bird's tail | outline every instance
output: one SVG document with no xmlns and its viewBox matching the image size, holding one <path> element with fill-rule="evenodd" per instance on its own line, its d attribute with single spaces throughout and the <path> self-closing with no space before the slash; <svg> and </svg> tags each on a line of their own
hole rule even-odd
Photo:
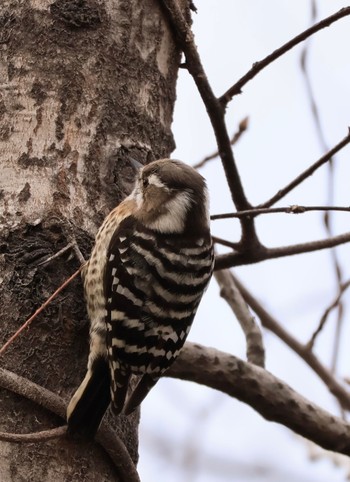
<svg viewBox="0 0 350 482">
<path fill-rule="evenodd" d="M 129 382 L 131 375 L 130 371 L 119 365 L 118 369 L 113 372 L 112 379 L 113 379 L 112 384 L 113 387 L 112 392 L 112 407 L 113 413 L 117 415 L 121 413 L 123 409 L 129 386 Z"/>
<path fill-rule="evenodd" d="M 126 403 L 123 411 L 125 415 L 128 415 L 134 411 L 141 403 L 147 395 L 151 389 L 157 382 L 159 379 L 159 377 L 153 377 L 148 374 L 144 374 L 141 379 L 128 399 Z"/>
<path fill-rule="evenodd" d="M 83 381 L 73 396 L 67 408 L 67 413 L 68 433 L 71 435 L 78 435 L 87 438 L 93 438 L 110 403 L 111 398 L 110 393 L 110 374 L 107 360 L 102 357 L 98 357 L 93 363 L 91 367 L 88 371 Z"/>
</svg>

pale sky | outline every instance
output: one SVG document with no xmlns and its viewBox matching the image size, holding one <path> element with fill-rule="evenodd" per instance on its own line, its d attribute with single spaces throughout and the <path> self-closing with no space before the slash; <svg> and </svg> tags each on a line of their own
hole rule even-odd
<svg viewBox="0 0 350 482">
<path fill-rule="evenodd" d="M 345 481 L 347 471 L 343 466 L 336 467 L 327 456 L 315 461 L 310 460 L 306 443 L 284 427 L 266 421 L 248 406 L 212 390 L 176 380 L 164 379 L 159 382 L 142 406 L 139 471 L 143 482 L 334 482 Z M 316 132 L 300 67 L 301 46 L 286 54 L 247 85 L 242 94 L 231 102 L 227 116 L 230 134 L 242 119 L 249 115 L 249 127 L 234 151 L 248 197 L 253 204 L 265 201 L 323 154 Z M 305 29 L 310 25 L 311 2 L 290 0 L 197 0 L 198 14 L 194 16 L 194 32 L 201 57 L 215 94 L 220 95 L 249 69 L 251 65 Z M 269 311 L 301 341 L 307 341 L 324 311 L 337 292 L 329 252 L 324 251 L 238 268 L 236 272 Z M 350 63 L 349 59 L 350 17 L 346 17 L 311 38 L 309 49 L 309 68 L 327 144 L 330 148 L 346 136 L 350 120 Z M 172 157 L 194 164 L 215 150 L 215 139 L 205 110 L 191 78 L 186 71 L 180 70 L 178 94 L 173 129 L 177 147 Z M 189 339 L 245 358 L 245 342 L 237 322 L 218 294 L 216 283 L 213 279 L 195 320 Z M 324 386 L 305 364 L 271 333 L 264 332 L 268 369 L 311 400 L 338 415 L 338 406 Z M 321 239 L 326 237 L 320 212 L 301 215 L 271 215 L 259 218 L 257 225 L 262 241 L 269 247 Z M 327 165 L 278 204 L 322 205 L 327 202 Z M 216 159 L 201 171 L 208 181 L 211 197 L 211 214 L 233 211 L 220 162 Z M 350 147 L 346 147 L 335 159 L 335 205 L 350 206 Z M 325 363 L 330 363 L 335 319 L 331 318 L 315 349 Z M 235 242 L 239 233 L 237 220 L 213 222 L 212 233 Z M 317 0 L 318 18 L 322 19 L 349 4 L 344 0 Z M 350 213 L 333 215 L 334 234 L 349 231 Z M 349 377 L 349 361 L 345 342 L 340 349 L 340 375 Z M 344 279 L 350 278 L 349 245 L 337 249 L 340 259 L 344 261 Z M 345 310 L 344 340 L 349 339 L 349 311 Z M 349 294 L 344 296 L 345 308 L 349 307 Z"/>
</svg>

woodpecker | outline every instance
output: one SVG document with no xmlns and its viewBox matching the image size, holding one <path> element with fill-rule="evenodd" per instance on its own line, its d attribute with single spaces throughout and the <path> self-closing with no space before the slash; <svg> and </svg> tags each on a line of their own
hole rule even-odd
<svg viewBox="0 0 350 482">
<path fill-rule="evenodd" d="M 72 398 L 67 409 L 68 432 L 81 434 L 88 437 L 94 436 L 110 403 L 115 413 L 123 412 L 127 415 L 136 409 L 159 379 L 176 359 L 184 344 L 200 301 L 212 275 L 214 262 L 213 248 L 209 225 L 208 194 L 204 178 L 191 167 L 177 160 L 163 159 L 148 164 L 140 170 L 132 193 L 106 217 L 97 234 L 92 254 L 83 271 L 84 289 L 90 323 L 90 349 L 86 376 Z M 131 374 L 138 376 L 139 380 L 133 392 L 127 397 Z"/>
</svg>

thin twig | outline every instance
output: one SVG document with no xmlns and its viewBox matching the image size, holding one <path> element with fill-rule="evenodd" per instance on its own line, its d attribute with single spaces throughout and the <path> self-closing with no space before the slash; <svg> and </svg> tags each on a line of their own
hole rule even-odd
<svg viewBox="0 0 350 482">
<path fill-rule="evenodd" d="M 35 312 L 31 317 L 26 320 L 26 321 L 6 343 L 1 347 L 0 352 L 0 357 L 4 353 L 11 343 L 31 324 L 34 319 L 38 316 L 67 285 L 80 273 L 84 265 L 82 265 L 77 271 L 66 280 L 62 284 Z"/>
<path fill-rule="evenodd" d="M 322 240 L 306 243 L 274 248 L 267 248 L 262 246 L 257 250 L 249 252 L 236 252 L 227 254 L 217 255 L 215 263 L 215 270 L 223 269 L 241 265 L 251 264 L 277 258 L 312 252 L 330 248 L 350 242 L 350 232 Z"/>
<path fill-rule="evenodd" d="M 339 306 L 339 303 L 345 291 L 349 288 L 350 284 L 350 280 L 341 285 L 340 289 L 338 294 L 334 300 L 327 308 L 322 316 L 318 326 L 314 333 L 312 335 L 310 340 L 307 345 L 310 350 L 312 350 L 315 343 L 316 339 L 321 332 L 328 318 L 330 313 L 336 308 Z"/>
<path fill-rule="evenodd" d="M 238 130 L 233 134 L 230 140 L 230 142 L 231 146 L 235 145 L 241 137 L 248 127 L 248 122 L 249 118 L 245 117 L 239 124 Z M 206 156 L 203 160 L 192 166 L 194 167 L 192 168 L 199 169 L 202 167 L 208 162 L 216 158 L 220 155 L 219 151 L 216 151 L 210 155 Z"/>
<path fill-rule="evenodd" d="M 333 156 L 348 144 L 350 143 L 350 132 L 349 130 L 347 136 L 311 166 L 298 176 L 295 179 L 282 189 L 277 192 L 272 198 L 256 207 L 265 208 L 270 207 L 285 196 L 297 186 L 303 182 L 306 178 L 310 176 L 320 167 L 331 160 Z"/>
<path fill-rule="evenodd" d="M 55 259 L 59 257 L 74 246 L 72 245 L 74 244 L 70 243 L 53 255 L 46 258 L 36 265 L 38 267 L 49 263 Z"/>
<path fill-rule="evenodd" d="M 85 264 L 86 262 L 86 261 L 82 253 L 81 252 L 79 247 L 75 239 L 73 239 L 72 243 L 73 249 L 78 260 L 81 264 Z"/>
<path fill-rule="evenodd" d="M 335 329 L 335 333 L 332 352 L 331 369 L 332 373 L 336 373 L 337 364 L 338 362 L 340 342 L 341 342 L 341 335 L 343 331 L 343 326 L 344 316 L 343 318 L 344 310 L 344 306 L 341 299 L 337 307 L 337 321 Z"/>
<path fill-rule="evenodd" d="M 226 106 L 231 99 L 236 95 L 241 93 L 244 86 L 265 68 L 277 59 L 297 45 L 302 42 L 315 33 L 329 26 L 333 23 L 346 16 L 350 15 L 350 7 L 345 7 L 336 13 L 322 20 L 298 35 L 286 43 L 269 55 L 260 61 L 254 63 L 251 69 L 223 94 L 219 99 L 223 106 Z"/>
<path fill-rule="evenodd" d="M 62 222 L 62 228 L 65 235 L 68 241 L 69 241 L 80 264 L 85 264 L 86 262 L 85 258 L 81 252 L 76 240 L 76 237 L 75 237 L 73 225 L 67 220 L 66 220 Z"/>
<path fill-rule="evenodd" d="M 248 361 L 264 368 L 265 360 L 265 353 L 261 331 L 242 296 L 237 288 L 233 277 L 229 270 L 216 271 L 215 276 L 216 280 L 220 288 L 220 295 L 224 298 L 231 308 L 235 315 L 244 333 L 246 339 L 247 349 L 246 349 Z"/>
<path fill-rule="evenodd" d="M 221 238 L 214 236 L 212 236 L 212 239 L 214 243 L 220 244 L 224 246 L 229 247 L 235 250 L 237 249 L 237 250 L 241 248 L 241 244 L 239 243 L 231 242 Z"/>
<path fill-rule="evenodd" d="M 304 360 L 313 370 L 326 385 L 330 391 L 345 409 L 350 410 L 350 394 L 338 380 L 333 375 L 319 360 L 312 351 L 310 351 L 307 345 L 304 345 L 297 340 L 281 326 L 281 324 L 269 313 L 265 309 L 259 302 L 234 274 L 233 276 L 236 284 L 244 299 L 259 318 L 263 326 L 272 332 Z"/>
<path fill-rule="evenodd" d="M 321 148 L 325 152 L 329 150 L 324 131 L 322 127 L 321 118 L 314 91 L 308 69 L 307 59 L 310 40 L 306 43 L 301 55 L 300 63 L 311 110 L 317 134 Z M 335 372 L 338 358 L 341 335 L 344 322 L 344 306 L 340 297 L 337 307 L 337 318 L 332 357 L 332 371 Z M 330 254 L 332 261 L 337 283 L 338 292 L 341 291 L 342 281 L 342 268 L 338 258 L 337 250 L 331 250 Z M 328 189 L 328 197 L 327 204 L 333 204 L 334 198 L 334 161 L 332 157 L 327 164 L 329 176 Z M 323 218 L 324 225 L 326 232 L 329 237 L 334 235 L 331 224 L 331 213 L 326 212 Z M 316 4 L 311 4 L 311 19 L 313 22 L 316 20 L 317 12 Z M 322 326 L 323 327 L 327 318 L 324 318 Z"/>
<path fill-rule="evenodd" d="M 182 13 L 176 0 L 160 0 L 160 3 L 164 8 L 179 44 L 185 54 L 187 69 L 192 76 L 207 110 L 210 121 L 216 138 L 218 149 L 232 198 L 237 210 L 251 209 L 251 206 L 246 197 L 234 157 L 225 121 L 225 112 L 223 107 L 214 94 L 202 65 L 200 57 L 194 41 L 194 37 L 192 32 Z M 254 221 L 250 219 L 244 219 L 241 221 L 242 229 L 242 244 L 247 246 L 258 245 L 259 243 L 255 230 Z"/>
<path fill-rule="evenodd" d="M 316 100 L 309 73 L 307 66 L 307 61 L 311 39 L 307 39 L 309 40 L 305 43 L 300 56 L 300 64 L 310 105 L 311 110 L 316 130 L 320 145 L 323 151 L 327 151 L 329 150 L 322 127 L 320 114 L 318 106 Z M 314 2 L 312 2 L 311 9 L 311 22 L 315 22 L 317 17 L 317 8 Z"/>
<path fill-rule="evenodd" d="M 350 207 L 334 206 L 312 206 L 290 205 L 292 206 L 273 208 L 256 208 L 248 210 L 231 213 L 228 213 L 213 215 L 209 218 L 213 221 L 216 220 L 232 218 L 239 218 L 249 216 L 257 216 L 263 214 L 274 214 L 278 213 L 297 214 L 302 214 L 306 212 L 315 211 L 335 211 L 350 212 Z"/>
</svg>

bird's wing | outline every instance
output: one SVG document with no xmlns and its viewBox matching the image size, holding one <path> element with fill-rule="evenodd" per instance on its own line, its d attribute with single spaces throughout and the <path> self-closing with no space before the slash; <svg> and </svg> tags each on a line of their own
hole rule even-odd
<svg viewBox="0 0 350 482">
<path fill-rule="evenodd" d="M 140 358 L 144 349 L 144 331 L 141 320 L 144 307 L 147 300 L 147 290 L 142 289 L 147 275 L 147 268 L 145 260 L 133 252 L 133 239 L 136 222 L 132 216 L 122 221 L 112 237 L 107 254 L 107 259 L 104 277 L 104 293 L 107 301 L 106 310 L 106 318 L 107 334 L 106 341 L 111 379 L 111 393 L 114 409 L 117 413 L 122 410 L 127 392 L 130 376 L 141 363 Z"/>
</svg>

